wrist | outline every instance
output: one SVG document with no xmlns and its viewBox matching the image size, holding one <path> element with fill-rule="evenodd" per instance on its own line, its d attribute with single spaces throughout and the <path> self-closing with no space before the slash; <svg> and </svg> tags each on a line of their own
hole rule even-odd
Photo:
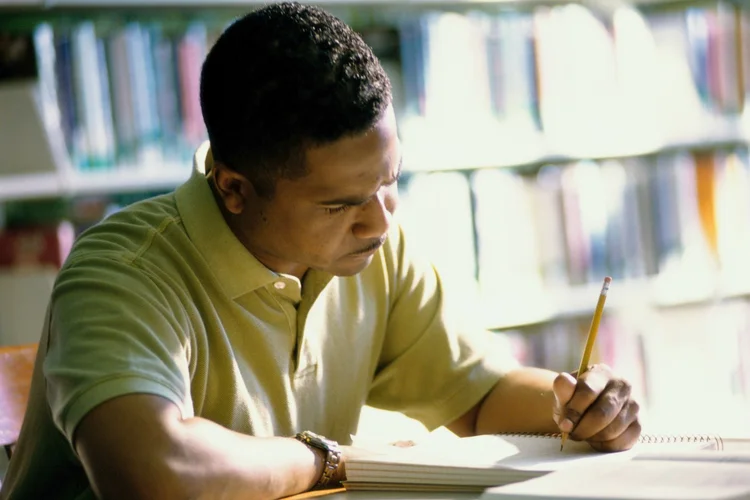
<svg viewBox="0 0 750 500">
<path fill-rule="evenodd" d="M 314 458 L 314 474 L 311 479 L 312 479 L 310 485 L 308 489 L 312 490 L 318 487 L 318 484 L 325 470 L 326 454 L 324 451 L 308 445 L 306 445 L 309 451 L 313 454 Z M 304 442 L 301 443 L 305 444 Z"/>
<path fill-rule="evenodd" d="M 343 478 L 343 467 L 342 452 L 337 442 L 326 438 L 309 431 L 305 431 L 297 434 L 295 438 L 308 446 L 315 453 L 316 459 L 316 470 L 321 471 L 312 489 L 319 489 L 333 486 L 339 483 Z"/>
</svg>

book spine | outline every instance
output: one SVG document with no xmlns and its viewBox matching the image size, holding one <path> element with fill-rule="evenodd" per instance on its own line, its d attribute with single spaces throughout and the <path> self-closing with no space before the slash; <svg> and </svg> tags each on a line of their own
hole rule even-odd
<svg viewBox="0 0 750 500">
<path fill-rule="evenodd" d="M 73 225 L 67 221 L 51 226 L 27 227 L 0 231 L 0 269 L 50 267 L 57 269 L 61 267 L 72 247 L 75 234 Z"/>
</svg>

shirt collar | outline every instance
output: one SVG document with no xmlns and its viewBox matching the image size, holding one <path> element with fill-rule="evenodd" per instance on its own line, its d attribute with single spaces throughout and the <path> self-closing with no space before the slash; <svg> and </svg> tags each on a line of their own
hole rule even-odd
<svg viewBox="0 0 750 500">
<path fill-rule="evenodd" d="M 193 171 L 189 180 L 176 189 L 175 196 L 177 207 L 189 237 L 203 257 L 227 294 L 234 300 L 257 289 L 268 285 L 278 280 L 279 275 L 266 267 L 253 256 L 236 237 L 227 224 L 222 215 L 206 178 L 206 173 L 213 167 L 213 161 L 208 140 L 197 149 L 193 163 Z"/>
</svg>

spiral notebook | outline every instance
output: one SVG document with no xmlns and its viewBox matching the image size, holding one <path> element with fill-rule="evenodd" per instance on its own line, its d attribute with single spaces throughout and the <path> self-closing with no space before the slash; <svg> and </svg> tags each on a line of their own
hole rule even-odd
<svg viewBox="0 0 750 500">
<path fill-rule="evenodd" d="M 586 443 L 569 440 L 561 452 L 559 434 L 516 434 L 512 435 L 487 435 L 464 438 L 445 438 L 407 448 L 391 448 L 386 451 L 358 454 L 346 461 L 347 480 L 343 485 L 350 490 L 435 491 L 481 491 L 488 487 L 509 484 L 534 478 L 568 467 L 594 463 L 628 461 L 638 454 L 698 450 L 722 450 L 725 442 L 717 435 L 686 435 L 682 436 L 642 435 L 638 444 L 628 451 L 613 453 L 598 453 Z"/>
</svg>

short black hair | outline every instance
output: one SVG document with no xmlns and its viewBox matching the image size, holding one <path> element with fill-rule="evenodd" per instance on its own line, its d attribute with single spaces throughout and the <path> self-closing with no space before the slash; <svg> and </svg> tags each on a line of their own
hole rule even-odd
<svg viewBox="0 0 750 500">
<path fill-rule="evenodd" d="M 308 147 L 322 145 L 367 131 L 380 119 L 391 101 L 391 87 L 388 77 L 371 49 L 355 31 L 336 17 L 316 7 L 291 2 L 270 5 L 249 13 L 232 23 L 220 36 L 206 57 L 201 73 L 200 102 L 214 158 L 246 176 L 265 195 L 271 196 L 277 179 L 303 176 L 306 172 L 304 154 Z"/>
</svg>

